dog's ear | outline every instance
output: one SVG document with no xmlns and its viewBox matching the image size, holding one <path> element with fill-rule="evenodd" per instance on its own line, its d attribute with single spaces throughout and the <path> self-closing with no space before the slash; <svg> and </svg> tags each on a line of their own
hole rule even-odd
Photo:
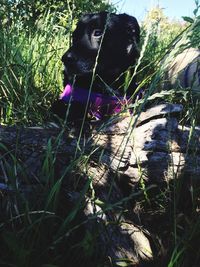
<svg viewBox="0 0 200 267">
<path fill-rule="evenodd" d="M 133 42 L 139 43 L 140 39 L 140 27 L 138 23 L 136 18 L 132 16 L 128 15 L 124 13 L 124 14 L 117 15 L 120 16 L 120 19 L 123 23 L 124 21 L 125 26 L 128 36 L 130 43 Z"/>
</svg>

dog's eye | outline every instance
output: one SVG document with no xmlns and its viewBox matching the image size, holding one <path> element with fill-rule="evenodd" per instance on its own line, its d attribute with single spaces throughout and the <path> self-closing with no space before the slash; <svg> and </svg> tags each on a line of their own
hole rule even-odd
<svg viewBox="0 0 200 267">
<path fill-rule="evenodd" d="M 93 37 L 97 38 L 101 37 L 103 33 L 102 30 L 98 29 L 95 29 L 92 34 Z"/>
</svg>

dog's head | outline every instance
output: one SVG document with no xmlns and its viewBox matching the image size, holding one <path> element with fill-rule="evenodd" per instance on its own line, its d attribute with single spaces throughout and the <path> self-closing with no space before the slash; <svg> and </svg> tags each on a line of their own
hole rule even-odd
<svg viewBox="0 0 200 267">
<path fill-rule="evenodd" d="M 70 81 L 75 74 L 78 77 L 86 77 L 92 74 L 94 67 L 97 73 L 107 84 L 114 80 L 130 66 L 134 64 L 139 54 L 137 45 L 139 41 L 140 31 L 138 23 L 134 17 L 124 14 L 117 15 L 112 13 L 102 12 L 95 14 L 88 14 L 83 16 L 78 23 L 76 28 L 72 36 L 72 45 L 67 52 L 63 55 L 62 60 L 64 65 L 65 71 L 64 71 L 66 83 Z"/>
<path fill-rule="evenodd" d="M 98 97 L 93 96 L 94 100 L 90 99 L 90 103 L 88 107 L 88 114 L 101 113 L 102 117 L 107 114 L 105 110 L 108 110 L 108 106 L 112 106 L 110 102 L 107 103 L 110 93 L 107 89 L 107 84 L 114 90 L 117 97 L 115 102 L 119 102 L 118 96 L 124 96 L 124 90 L 121 89 L 125 83 L 126 71 L 130 66 L 134 66 L 139 54 L 138 46 L 140 35 L 140 29 L 136 19 L 126 14 L 122 14 L 118 15 L 106 12 L 85 15 L 80 19 L 72 36 L 72 44 L 68 51 L 63 55 L 62 59 L 64 66 L 64 82 L 65 88 L 64 92 L 71 88 L 70 85 L 73 85 L 74 90 L 69 94 L 73 94 L 72 104 L 68 113 L 68 120 L 75 121 L 83 118 L 87 101 L 83 102 L 84 97 L 87 96 L 87 90 L 92 84 L 92 92 L 98 93 Z M 52 111 L 60 117 L 65 118 L 68 108 L 67 106 L 68 102 L 62 98 L 52 104 Z M 132 78 L 130 84 L 125 88 L 127 95 L 131 95 L 135 88 L 135 82 Z M 86 92 L 83 97 L 83 92 L 79 94 L 78 88 L 85 88 Z M 111 114 L 115 113 L 116 107 L 107 112 Z M 99 105 L 99 94 L 102 94 L 101 101 L 101 105 Z M 93 77 L 94 69 L 96 75 Z"/>
</svg>

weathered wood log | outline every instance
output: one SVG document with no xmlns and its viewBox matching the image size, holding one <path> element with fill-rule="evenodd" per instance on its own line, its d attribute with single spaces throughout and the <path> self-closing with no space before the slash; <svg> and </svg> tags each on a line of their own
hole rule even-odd
<svg viewBox="0 0 200 267">
<path fill-rule="evenodd" d="M 54 156 L 64 165 L 71 158 L 77 157 L 81 155 L 87 155 L 92 165 L 87 168 L 93 170 L 93 165 L 95 165 L 94 171 L 98 177 L 98 173 L 105 174 L 106 170 L 128 175 L 132 181 L 138 182 L 141 175 L 137 174 L 138 164 L 147 171 L 155 164 L 157 164 L 153 175 L 149 174 L 147 178 L 149 181 L 154 180 L 157 176 L 161 180 L 165 178 L 159 175 L 170 168 L 173 159 L 173 166 L 181 172 L 184 166 L 184 171 L 198 176 L 200 171 L 198 167 L 200 145 L 199 140 L 200 128 L 196 127 L 193 129 L 179 125 L 175 116 L 182 111 L 182 107 L 178 105 L 163 104 L 141 113 L 139 117 L 129 117 L 121 118 L 114 122 L 109 122 L 103 126 L 94 128 L 91 132 L 85 133 L 77 146 L 77 137 L 70 134 L 66 131 L 61 132 L 61 130 L 56 128 L 48 129 L 36 127 L 30 128 L 4 127 L 0 127 L 0 141 L 8 149 L 1 148 L 2 160 L 5 155 L 17 155 L 27 171 L 35 177 L 37 177 L 41 167 L 44 154 L 48 149 L 48 144 Z M 191 164 L 194 157 L 197 163 L 195 168 Z"/>
<path fill-rule="evenodd" d="M 0 127 L 0 191 L 13 195 L 18 190 L 24 194 L 28 200 L 33 190 L 37 198 L 41 191 L 41 187 L 46 184 L 51 184 L 60 179 L 67 190 L 72 203 L 75 195 L 82 190 L 90 178 L 95 195 L 95 199 L 99 200 L 104 204 L 96 204 L 93 197 L 88 202 L 85 198 L 85 207 L 84 212 L 87 218 L 96 218 L 99 224 L 107 225 L 111 221 L 119 221 L 115 225 L 110 224 L 107 228 L 109 234 L 102 234 L 101 241 L 105 246 L 108 235 L 111 240 L 107 255 L 118 262 L 120 258 L 128 258 L 135 267 L 142 260 L 148 260 L 153 258 L 153 253 L 150 245 L 148 232 L 138 225 L 134 220 L 127 222 L 121 211 L 130 204 L 126 204 L 138 193 L 134 190 L 141 181 L 145 181 L 148 185 L 165 182 L 183 175 L 187 175 L 198 180 L 200 176 L 200 127 L 187 128 L 179 124 L 177 119 L 182 110 L 182 105 L 162 104 L 149 109 L 136 116 L 119 116 L 104 123 L 100 122 L 92 125 L 90 130 L 85 130 L 80 136 L 78 130 L 74 131 L 68 129 L 50 128 L 36 128 Z M 130 189 L 129 194 L 123 190 L 128 187 Z M 17 206 L 14 202 L 15 211 Z"/>
</svg>

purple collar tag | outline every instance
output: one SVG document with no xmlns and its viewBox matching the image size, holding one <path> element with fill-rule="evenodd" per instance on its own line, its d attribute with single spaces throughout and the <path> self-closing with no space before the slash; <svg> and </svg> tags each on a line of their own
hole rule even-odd
<svg viewBox="0 0 200 267">
<path fill-rule="evenodd" d="M 71 100 L 72 101 L 80 102 L 82 104 L 86 104 L 88 100 L 88 96 L 89 98 L 89 114 L 93 117 L 94 117 L 98 120 L 102 119 L 104 116 L 116 114 L 122 111 L 124 105 L 129 103 L 130 102 L 129 98 L 111 96 L 107 96 L 99 93 L 92 92 L 91 91 L 89 95 L 89 91 L 85 89 L 79 88 L 74 88 L 69 84 L 67 84 L 63 92 L 60 96 L 60 100 L 61 99 L 67 103 Z"/>
</svg>

